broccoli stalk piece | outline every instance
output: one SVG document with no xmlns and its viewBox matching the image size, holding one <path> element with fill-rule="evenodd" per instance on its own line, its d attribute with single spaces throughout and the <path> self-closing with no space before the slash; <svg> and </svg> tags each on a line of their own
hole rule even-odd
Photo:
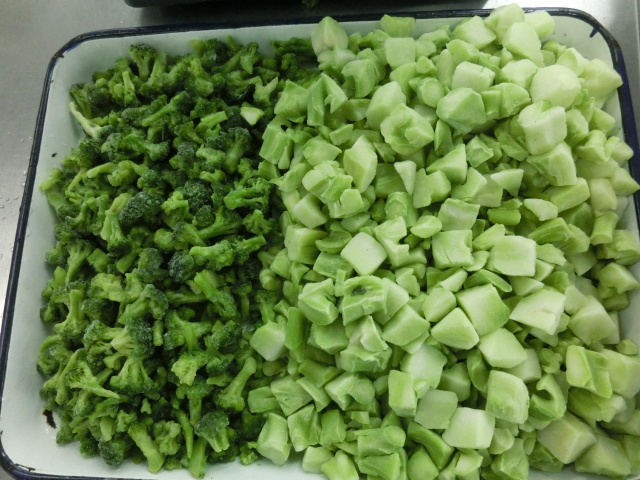
<svg viewBox="0 0 640 480">
<path fill-rule="evenodd" d="M 69 105 L 70 112 L 76 119 L 86 134 L 90 137 L 96 140 L 101 140 L 114 130 L 110 125 L 100 125 L 93 119 L 89 119 L 82 114 L 73 100 Z"/>
<path fill-rule="evenodd" d="M 257 370 L 257 361 L 252 357 L 248 357 L 245 361 L 240 371 L 230 384 L 221 391 L 216 398 L 216 402 L 218 406 L 226 410 L 241 412 L 245 407 L 246 402 L 243 396 L 243 391 L 247 383 L 251 377 Z"/>
<path fill-rule="evenodd" d="M 152 473 L 158 473 L 161 469 L 165 461 L 165 456 L 161 453 L 157 444 L 149 434 L 146 425 L 140 422 L 134 422 L 128 429 L 127 433 L 135 443 L 147 460 L 147 464 L 148 470 Z"/>
</svg>

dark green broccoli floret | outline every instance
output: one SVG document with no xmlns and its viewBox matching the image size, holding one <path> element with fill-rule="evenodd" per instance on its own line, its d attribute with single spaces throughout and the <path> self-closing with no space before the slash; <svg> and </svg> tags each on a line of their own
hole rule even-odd
<svg viewBox="0 0 640 480">
<path fill-rule="evenodd" d="M 161 208 L 163 201 L 160 195 L 153 193 L 144 191 L 140 191 L 130 198 L 128 200 L 126 204 L 120 212 L 118 217 L 122 226 L 126 228 L 131 227 L 139 223 L 154 223 L 157 214 L 161 212 Z"/>
<path fill-rule="evenodd" d="M 95 297 L 90 296 L 83 299 L 81 308 L 86 316 L 90 321 L 96 320 L 108 325 L 112 325 L 116 320 L 118 313 L 118 304 L 105 298 Z"/>
<path fill-rule="evenodd" d="M 104 440 L 99 442 L 98 449 L 99 454 L 108 465 L 117 466 L 122 464 L 124 460 L 130 457 L 133 445 L 133 442 L 130 437 L 118 436 L 117 438 L 113 438 L 110 440 Z"/>
<path fill-rule="evenodd" d="M 156 249 L 151 247 L 143 250 L 138 257 L 138 263 L 137 267 L 134 271 L 140 278 L 143 283 L 154 283 L 163 280 L 168 274 L 167 270 L 163 268 L 164 263 L 164 259 L 161 253 Z"/>
<path fill-rule="evenodd" d="M 195 213 L 193 217 L 193 223 L 195 227 L 201 228 L 205 227 L 215 222 L 215 210 L 212 204 L 207 204 L 198 209 Z"/>
<path fill-rule="evenodd" d="M 205 344 L 208 348 L 223 352 L 227 352 L 236 348 L 243 335 L 243 330 L 241 326 L 233 320 L 230 320 L 224 323 L 218 321 L 213 327 L 210 334 L 205 339 Z"/>
<path fill-rule="evenodd" d="M 168 273 L 172 280 L 177 283 L 183 283 L 192 278 L 195 273 L 196 265 L 194 258 L 188 253 L 184 251 L 176 251 L 172 256 L 168 263 Z"/>
</svg>

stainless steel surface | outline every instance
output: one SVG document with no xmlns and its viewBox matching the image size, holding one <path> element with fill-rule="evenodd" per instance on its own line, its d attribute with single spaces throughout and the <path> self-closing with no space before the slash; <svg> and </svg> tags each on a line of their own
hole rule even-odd
<svg viewBox="0 0 640 480">
<path fill-rule="evenodd" d="M 320 17 L 326 15 L 362 12 L 362 2 L 346 2 L 339 0 L 321 0 L 317 7 L 308 10 L 299 0 L 288 0 L 278 3 L 277 8 L 261 0 L 253 0 L 239 3 L 222 0 L 185 6 L 154 8 L 132 8 L 121 0 L 0 0 L 0 229 L 0 301 L 4 306 L 16 230 L 32 144 L 32 140 L 46 69 L 52 55 L 70 39 L 87 31 L 148 25 L 183 24 L 198 24 L 223 21 L 234 25 L 248 18 L 254 21 L 269 18 Z M 580 9 L 592 15 L 610 31 L 620 44 L 627 68 L 637 119 L 640 119 L 640 69 L 639 26 L 640 22 L 638 0 L 519 0 L 522 7 L 563 7 Z M 457 8 L 489 8 L 512 2 L 508 0 L 471 1 L 429 1 L 409 0 L 401 2 L 386 0 L 370 0 L 366 4 L 370 12 L 399 12 L 411 10 L 445 10 Z M 0 480 L 9 478 L 8 474 L 0 471 Z M 34 292 L 34 301 L 38 301 L 38 292 Z M 22 261 L 42 261 L 38 258 Z"/>
</svg>

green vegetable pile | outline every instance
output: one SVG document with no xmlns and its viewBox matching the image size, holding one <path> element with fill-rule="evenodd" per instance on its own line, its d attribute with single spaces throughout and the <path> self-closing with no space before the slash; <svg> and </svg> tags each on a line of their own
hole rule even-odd
<svg viewBox="0 0 640 480">
<path fill-rule="evenodd" d="M 113 67 L 72 88 L 70 109 L 86 135 L 41 186 L 59 219 L 55 229 L 56 246 L 45 254 L 54 272 L 43 293 L 42 319 L 52 326 L 52 335 L 43 343 L 36 366 L 48 378 L 40 391 L 48 409 L 59 414 L 58 443 L 78 440 L 83 455 L 100 455 L 109 465 L 118 465 L 128 457 L 147 459 L 149 471 L 187 467 L 196 477 L 202 477 L 207 463 L 239 460 L 248 464 L 258 457 L 248 442 L 256 438 L 265 420 L 245 409 L 244 389 L 267 385 L 261 364 L 247 342 L 251 331 L 269 317 L 282 294 L 260 287 L 259 272 L 271 262 L 270 246 L 282 244 L 273 185 L 258 173 L 260 132 L 273 117 L 274 104 L 285 79 L 298 80 L 317 73 L 304 67 L 304 59 L 314 55 L 307 42 L 278 43 L 271 58 L 258 53 L 258 45 L 212 39 L 191 41 L 192 52 L 173 59 L 145 44 L 136 44 Z"/>
<path fill-rule="evenodd" d="M 204 476 L 206 462 L 270 460 L 279 466 L 300 453 L 303 469 L 336 480 L 378 479 L 391 480 L 526 480 L 531 468 L 554 473 L 566 468 L 618 478 L 640 474 L 640 355 L 619 314 L 640 285 L 631 269 L 640 259 L 640 239 L 627 226 L 624 212 L 639 186 L 625 165 L 635 152 L 617 136 L 616 119 L 606 112 L 606 102 L 623 82 L 614 68 L 548 38 L 556 26 L 547 11 L 525 12 L 516 4 L 421 33 L 413 18 L 384 16 L 375 30 L 350 34 L 330 16 L 319 22 L 309 38 L 274 44 L 274 57 L 259 56 L 254 47 L 216 41 L 192 42 L 195 52 L 170 62 L 147 46 L 132 46 L 131 57 L 73 91 L 72 111 L 88 135 L 43 186 L 61 221 L 56 230 L 58 245 L 46 255 L 55 271 L 44 294 L 43 320 L 53 323 L 54 334 L 43 344 L 38 366 L 48 378 L 42 391 L 48 407 L 61 415 L 59 441 L 79 440 L 83 452 L 119 465 L 127 457 L 146 461 L 150 470 L 186 467 L 196 476 Z"/>
</svg>

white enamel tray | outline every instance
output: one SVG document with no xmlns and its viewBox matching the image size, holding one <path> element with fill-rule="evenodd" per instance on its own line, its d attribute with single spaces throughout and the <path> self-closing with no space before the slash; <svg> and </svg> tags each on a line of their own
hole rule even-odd
<svg viewBox="0 0 640 480">
<path fill-rule="evenodd" d="M 253 25 L 240 28 L 213 27 L 209 29 L 170 29 L 157 27 L 95 32 L 73 39 L 54 56 L 49 66 L 34 138 L 34 145 L 18 229 L 0 343 L 0 385 L 3 389 L 0 401 L 0 465 L 16 478 L 118 478 L 192 480 L 188 471 L 164 471 L 155 475 L 148 472 L 145 464 L 135 465 L 130 462 L 116 468 L 107 466 L 100 458 L 82 458 L 75 443 L 59 447 L 55 442 L 56 430 L 47 423 L 39 393 L 43 380 L 36 370 L 37 351 L 48 332 L 40 320 L 41 292 L 51 274 L 44 263 L 44 252 L 54 245 L 54 218 L 45 197 L 37 188 L 48 174 L 81 138 L 81 131 L 68 112 L 69 88 L 75 83 L 89 80 L 93 72 L 109 68 L 115 59 L 125 55 L 131 43 L 144 41 L 173 54 L 188 51 L 188 39 L 232 36 L 241 42 L 256 41 L 268 50 L 269 40 L 308 36 L 316 23 L 294 23 L 282 25 Z M 596 20 L 579 10 L 551 9 L 556 21 L 556 32 L 553 37 L 563 44 L 574 47 L 589 59 L 599 58 L 614 66 L 626 81 L 626 74 L 621 53 L 615 41 Z M 297 460 L 279 468 L 266 459 L 246 467 L 235 463 L 210 466 L 205 477 L 220 479 L 320 479 L 320 476 L 303 472 Z M 640 162 L 630 94 L 626 83 L 605 108 L 618 120 L 618 133 L 637 153 L 631 163 Z M 442 24 L 456 24 L 461 18 L 475 14 L 486 15 L 488 11 L 459 10 L 454 12 L 415 12 L 417 33 L 428 31 Z M 640 322 L 636 321 L 640 298 L 633 298 L 630 306 L 622 316 L 622 330 L 627 337 L 640 341 Z M 348 32 L 366 32 L 376 27 L 379 17 L 340 18 Z M 595 478 L 568 470 L 556 475 L 531 471 L 531 479 L 555 478 L 570 480 Z M 637 232 L 636 207 L 632 203 L 626 217 L 627 226 Z"/>
</svg>

